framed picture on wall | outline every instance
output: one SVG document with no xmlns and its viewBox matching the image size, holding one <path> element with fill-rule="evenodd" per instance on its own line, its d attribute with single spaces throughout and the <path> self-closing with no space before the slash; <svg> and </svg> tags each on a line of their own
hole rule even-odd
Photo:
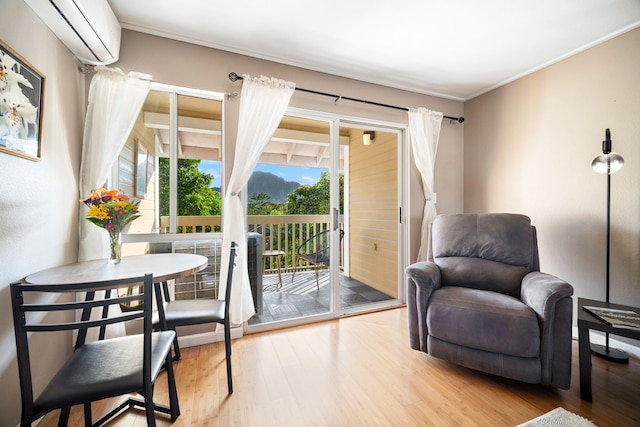
<svg viewBox="0 0 640 427">
<path fill-rule="evenodd" d="M 6 153 L 37 161 L 41 160 L 41 140 L 42 120 L 45 80 L 45 76 L 0 39 L 0 152 Z"/>
<path fill-rule="evenodd" d="M 138 139 L 134 139 L 135 151 L 135 196 L 143 199 L 146 195 L 147 179 L 147 150 L 143 143 L 141 143 Z"/>
</svg>

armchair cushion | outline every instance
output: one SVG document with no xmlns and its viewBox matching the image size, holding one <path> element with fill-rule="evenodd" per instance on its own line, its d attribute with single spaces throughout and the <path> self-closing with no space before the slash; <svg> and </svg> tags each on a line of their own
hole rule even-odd
<svg viewBox="0 0 640 427">
<path fill-rule="evenodd" d="M 462 286 L 499 292 L 516 297 L 520 296 L 520 285 L 523 277 L 531 271 L 536 269 L 537 251 L 534 232 L 527 216 L 514 214 L 482 215 L 460 214 L 456 215 L 441 215 L 435 219 L 432 229 L 433 260 L 440 268 L 444 284 L 452 286 Z"/>
<path fill-rule="evenodd" d="M 461 287 L 447 286 L 434 292 L 429 303 L 429 309 L 427 313 L 427 327 L 429 334 L 436 338 L 450 343 L 495 353 L 521 357 L 537 357 L 540 349 L 540 330 L 535 312 L 517 298 L 494 292 Z"/>
</svg>

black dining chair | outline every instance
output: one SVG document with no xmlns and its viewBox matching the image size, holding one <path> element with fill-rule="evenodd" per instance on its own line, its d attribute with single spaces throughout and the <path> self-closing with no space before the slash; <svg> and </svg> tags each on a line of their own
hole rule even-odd
<svg viewBox="0 0 640 427">
<path fill-rule="evenodd" d="M 163 321 L 166 322 L 167 327 L 175 331 L 176 327 L 204 324 L 221 324 L 224 328 L 228 391 L 229 395 L 233 393 L 233 388 L 231 368 L 231 341 L 229 311 L 233 272 L 235 265 L 237 243 L 233 242 L 231 244 L 224 300 L 218 299 L 205 299 L 171 300 L 167 282 L 162 282 L 162 290 L 164 310 L 159 310 L 154 319 L 154 327 L 159 328 Z M 174 341 L 174 360 L 180 360 L 180 349 L 176 333 Z"/>
<path fill-rule="evenodd" d="M 174 422 L 180 414 L 171 354 L 171 346 L 176 332 L 168 330 L 152 332 L 153 274 L 120 280 L 90 283 L 37 285 L 15 282 L 10 284 L 22 404 L 21 427 L 31 426 L 33 422 L 53 410 L 61 409 L 58 425 L 67 425 L 71 407 L 77 405 L 84 405 L 85 426 L 100 426 L 128 407 L 140 407 L 145 409 L 148 426 L 156 426 L 155 411 L 167 413 Z M 59 331 L 77 331 L 75 349 L 38 396 L 34 396 L 32 381 L 32 364 L 38 363 L 39 355 L 30 350 L 30 344 L 40 335 L 58 337 Z M 110 325 L 131 321 L 142 322 L 142 333 L 87 342 L 87 331 L 96 328 L 103 330 Z M 136 393 L 144 397 L 143 402 L 132 396 L 96 421 L 92 421 L 91 402 L 131 394 Z M 162 368 L 166 369 L 170 407 L 153 404 L 153 394 L 155 381 Z M 127 312 L 113 310 L 114 306 L 137 301 L 144 303 L 142 310 Z M 118 290 L 133 288 L 139 289 L 135 295 L 123 295 Z M 86 298 L 81 301 L 75 301 L 75 292 L 86 291 Z M 91 312 L 95 308 L 98 312 L 97 319 L 91 319 Z M 104 298 L 96 298 L 100 291 L 104 291 Z M 71 346 L 72 336 L 69 332 L 68 338 Z M 63 294 L 72 295 L 71 301 Z M 113 311 L 108 315 L 110 306 Z"/>
<path fill-rule="evenodd" d="M 317 289 L 319 289 L 319 276 L 318 269 L 321 267 L 327 267 L 330 265 L 331 257 L 330 240 L 332 230 L 324 230 L 310 237 L 299 244 L 296 254 L 296 259 L 293 264 L 294 270 L 292 276 L 292 282 L 293 282 L 298 265 L 301 259 L 303 259 L 308 263 L 313 265 L 315 273 Z M 341 243 L 344 236 L 344 230 L 340 230 L 340 241 Z"/>
</svg>

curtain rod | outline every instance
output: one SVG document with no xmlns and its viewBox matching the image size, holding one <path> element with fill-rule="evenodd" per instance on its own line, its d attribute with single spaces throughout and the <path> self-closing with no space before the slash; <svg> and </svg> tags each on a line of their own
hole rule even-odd
<svg viewBox="0 0 640 427">
<path fill-rule="evenodd" d="M 344 96 L 331 94 L 329 93 L 306 89 L 296 87 L 295 90 L 335 98 L 336 102 L 341 99 L 373 105 L 383 107 L 399 110 L 408 111 L 410 110 L 406 107 L 402 107 L 386 104 L 354 98 Z M 238 80 L 243 80 L 243 77 L 234 72 L 230 72 L 228 76 L 230 80 L 234 82 Z M 443 118 L 456 121 L 460 123 L 464 123 L 464 117 L 455 117 L 444 115 Z"/>
</svg>

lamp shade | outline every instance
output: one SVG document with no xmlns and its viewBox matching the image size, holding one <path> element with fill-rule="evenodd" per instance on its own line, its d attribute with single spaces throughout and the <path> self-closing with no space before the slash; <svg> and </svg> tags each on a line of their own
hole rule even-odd
<svg viewBox="0 0 640 427">
<path fill-rule="evenodd" d="M 611 174 L 620 170 L 624 164 L 624 160 L 621 155 L 612 151 L 612 143 L 610 129 L 607 128 L 605 132 L 605 140 L 602 142 L 603 152 L 594 158 L 591 165 L 593 170 L 598 173 L 604 173 Z"/>
<path fill-rule="evenodd" d="M 593 170 L 598 173 L 614 173 L 618 171 L 623 167 L 624 163 L 623 157 L 619 154 L 614 152 L 610 152 L 609 154 L 600 154 L 594 158 L 591 165 Z"/>
</svg>

